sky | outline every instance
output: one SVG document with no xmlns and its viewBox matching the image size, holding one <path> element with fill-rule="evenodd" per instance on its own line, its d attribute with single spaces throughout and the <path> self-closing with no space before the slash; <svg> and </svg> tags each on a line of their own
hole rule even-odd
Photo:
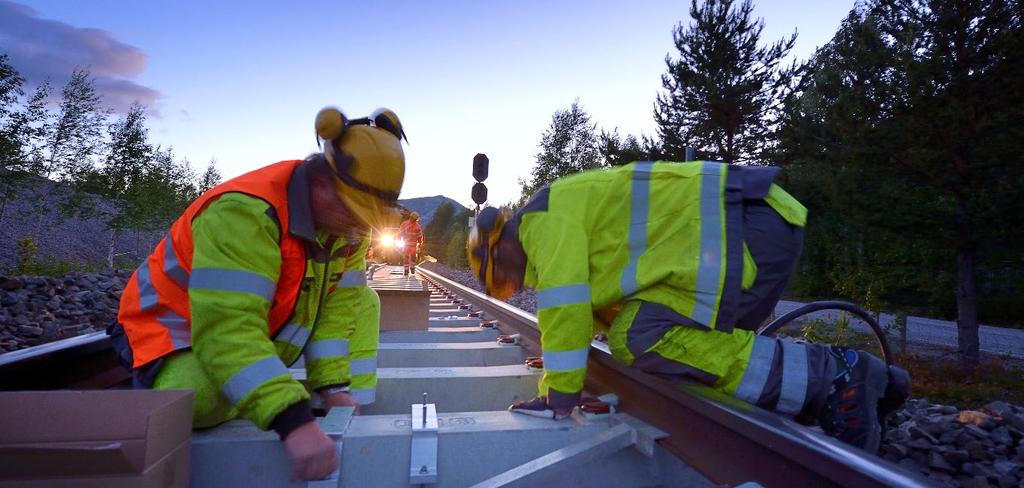
<svg viewBox="0 0 1024 488">
<path fill-rule="evenodd" d="M 149 106 L 150 139 L 189 159 L 200 172 L 213 158 L 220 173 L 229 178 L 280 160 L 302 158 L 317 150 L 312 121 L 320 107 L 335 105 L 351 118 L 364 117 L 380 106 L 393 109 L 399 117 L 410 140 L 405 149 L 407 168 L 402 198 L 443 194 L 470 206 L 472 157 L 481 151 L 490 157 L 489 201 L 499 205 L 519 198 L 518 178 L 528 178 L 541 136 L 556 110 L 568 108 L 577 97 L 600 129 L 654 135 L 653 102 L 659 92 L 667 54 L 674 54 L 672 28 L 688 21 L 689 1 L 401 1 L 380 2 L 322 1 L 196 1 L 150 2 L 115 0 L 92 2 L 53 0 L 13 2 L 0 0 L 0 49 L 31 84 L 48 77 L 58 87 L 77 65 L 90 67 L 107 106 L 122 114 L 134 100 Z M 799 32 L 793 56 L 805 60 L 829 40 L 855 2 L 851 0 L 755 0 L 755 15 L 765 19 L 763 43 Z"/>
</svg>

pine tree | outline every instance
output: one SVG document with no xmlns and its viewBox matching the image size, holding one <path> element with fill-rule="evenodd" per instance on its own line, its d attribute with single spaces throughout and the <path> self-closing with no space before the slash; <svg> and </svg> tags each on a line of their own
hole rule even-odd
<svg viewBox="0 0 1024 488">
<path fill-rule="evenodd" d="M 522 191 L 521 203 L 526 201 L 533 193 L 561 177 L 590 169 L 602 167 L 602 163 L 596 126 L 577 99 L 568 109 L 555 111 L 549 128 L 543 132 L 539 146 L 541 151 L 536 155 L 536 163 L 531 172 L 531 177 L 529 181 L 520 180 Z"/>
<path fill-rule="evenodd" d="M 198 186 L 198 193 L 201 194 L 214 187 L 222 182 L 222 177 L 216 166 L 216 158 L 210 160 L 210 163 L 200 179 Z"/>
<path fill-rule="evenodd" d="M 729 163 L 765 163 L 762 153 L 772 145 L 771 138 L 781 103 L 791 83 L 795 68 L 779 66 L 795 44 L 796 34 L 767 46 L 759 45 L 764 21 L 752 19 L 753 6 L 750 0 L 742 0 L 737 6 L 735 0 L 692 0 L 690 11 L 691 25 L 677 25 L 673 33 L 674 44 L 679 54 L 678 60 L 666 55 L 667 73 L 661 76 L 665 92 L 657 96 L 654 113 L 663 150 L 668 159 L 684 161 L 686 146 L 694 146 L 700 158 L 717 159 Z"/>
<path fill-rule="evenodd" d="M 964 367 L 974 367 L 979 361 L 978 317 L 978 268 L 987 253 L 1008 258 L 1006 264 L 1021 269 L 1022 209 L 1020 189 L 1024 183 L 1024 159 L 1020 155 L 1019 143 L 1024 137 L 1020 121 L 1024 111 L 1024 96 L 1020 88 L 1024 83 L 1024 39 L 1021 3 L 1010 0 L 905 0 L 879 2 L 876 7 L 886 39 L 898 54 L 897 68 L 905 74 L 903 106 L 906 115 L 897 118 L 893 131 L 901 137 L 900 149 L 893 154 L 893 162 L 899 161 L 908 181 L 927 189 L 932 196 L 931 212 L 913 212 L 938 230 L 937 240 L 955 255 L 957 282 L 955 292 L 957 311 L 959 356 Z"/>
<path fill-rule="evenodd" d="M 628 164 L 636 161 L 649 160 L 658 160 L 663 159 L 661 148 L 656 141 L 646 136 L 638 138 L 630 133 L 624 137 L 619 134 L 618 129 L 614 129 L 610 132 L 602 130 L 599 136 L 599 151 L 603 159 L 603 166 L 616 166 Z"/>
<path fill-rule="evenodd" d="M 1018 190 L 1024 186 L 1024 160 L 1018 150 L 1024 131 L 1019 121 L 1024 114 L 1024 36 L 1019 9 L 1008 1 L 966 0 L 957 2 L 882 0 L 854 10 L 830 44 L 822 49 L 810 65 L 799 95 L 790 98 L 781 135 L 783 156 L 793 166 L 787 174 L 798 197 L 807 202 L 817 219 L 818 231 L 808 233 L 807 255 L 815 265 L 822 263 L 839 290 L 869 290 L 888 301 L 955 311 L 958 324 L 958 353 L 964 368 L 978 365 L 979 278 L 988 292 L 981 297 L 993 305 L 987 313 L 1019 318 L 1019 288 L 1024 282 L 1024 208 Z"/>
</svg>

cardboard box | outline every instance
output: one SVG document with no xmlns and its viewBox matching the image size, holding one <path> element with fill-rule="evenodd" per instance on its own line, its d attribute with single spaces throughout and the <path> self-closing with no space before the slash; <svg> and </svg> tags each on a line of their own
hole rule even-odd
<svg viewBox="0 0 1024 488">
<path fill-rule="evenodd" d="M 2 392 L 0 398 L 0 487 L 116 486 L 149 487 L 187 486 L 189 477 L 190 443 L 194 393 L 188 390 L 109 390 L 77 391 L 50 391 Z"/>
<path fill-rule="evenodd" d="M 381 303 L 380 331 L 404 330 L 427 330 L 429 323 L 430 292 L 425 283 L 415 276 L 392 275 L 387 268 L 376 272 L 368 284 L 372 288 L 378 293 Z"/>
</svg>

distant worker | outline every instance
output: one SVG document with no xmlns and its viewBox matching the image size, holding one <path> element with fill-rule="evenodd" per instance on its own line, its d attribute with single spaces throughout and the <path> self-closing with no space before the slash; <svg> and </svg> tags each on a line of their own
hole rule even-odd
<svg viewBox="0 0 1024 488">
<path fill-rule="evenodd" d="M 304 355 L 308 387 L 321 395 L 329 406 L 360 406 L 374 402 L 380 306 L 378 295 L 366 285 L 365 268 L 369 230 L 397 225 L 397 202 L 406 166 L 400 139 L 405 135 L 396 114 L 382 108 L 369 117 L 349 121 L 336 109 L 326 108 L 317 115 L 315 127 L 325 150 L 306 159 L 278 162 L 214 186 L 192 203 L 131 277 L 123 293 L 117 322 L 109 330 L 122 363 L 131 369 L 135 387 L 195 390 L 194 428 L 208 428 L 238 416 L 278 433 L 293 464 L 295 477 L 306 480 L 322 479 L 339 466 L 335 446 L 314 420 L 307 388 L 291 376 L 287 367 Z"/>
<path fill-rule="evenodd" d="M 537 192 L 516 214 L 488 207 L 479 213 L 466 245 L 472 270 L 491 296 L 504 299 L 525 286 L 537 289 L 537 313 L 542 342 L 544 371 L 537 398 L 509 407 L 516 412 L 557 419 L 569 415 L 580 399 L 596 316 L 610 327 L 608 338 L 612 354 L 622 363 L 669 380 L 695 380 L 760 407 L 817 421 L 829 435 L 872 452 L 877 451 L 881 430 L 880 421 L 890 410 L 878 411 L 879 400 L 898 409 L 908 396 L 909 378 L 904 370 L 891 368 L 871 354 L 842 347 L 802 343 L 760 336 L 753 332 L 770 315 L 783 292 L 799 258 L 807 212 L 804 206 L 773 182 L 778 168 L 733 166 L 714 162 L 638 162 L 612 169 L 586 172 L 563 178 Z"/>
<path fill-rule="evenodd" d="M 418 212 L 414 211 L 409 214 L 409 218 L 401 223 L 399 234 L 404 243 L 403 256 L 404 275 L 415 274 L 415 270 L 418 260 L 418 255 L 421 249 L 423 239 L 422 230 L 419 224 L 420 216 Z"/>
</svg>

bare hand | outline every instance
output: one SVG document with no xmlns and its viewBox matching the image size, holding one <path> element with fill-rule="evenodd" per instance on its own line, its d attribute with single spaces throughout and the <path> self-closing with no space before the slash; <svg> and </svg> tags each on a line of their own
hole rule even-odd
<svg viewBox="0 0 1024 488">
<path fill-rule="evenodd" d="M 311 421 L 293 430 L 284 440 L 284 447 L 293 464 L 293 480 L 311 481 L 324 479 L 339 467 L 339 461 L 335 444 L 322 430 L 316 421 Z"/>
<path fill-rule="evenodd" d="M 328 407 L 341 406 L 347 406 L 354 407 L 354 415 L 360 415 L 360 402 L 349 392 L 336 392 L 330 395 L 325 395 L 325 400 L 328 406 Z"/>
</svg>

